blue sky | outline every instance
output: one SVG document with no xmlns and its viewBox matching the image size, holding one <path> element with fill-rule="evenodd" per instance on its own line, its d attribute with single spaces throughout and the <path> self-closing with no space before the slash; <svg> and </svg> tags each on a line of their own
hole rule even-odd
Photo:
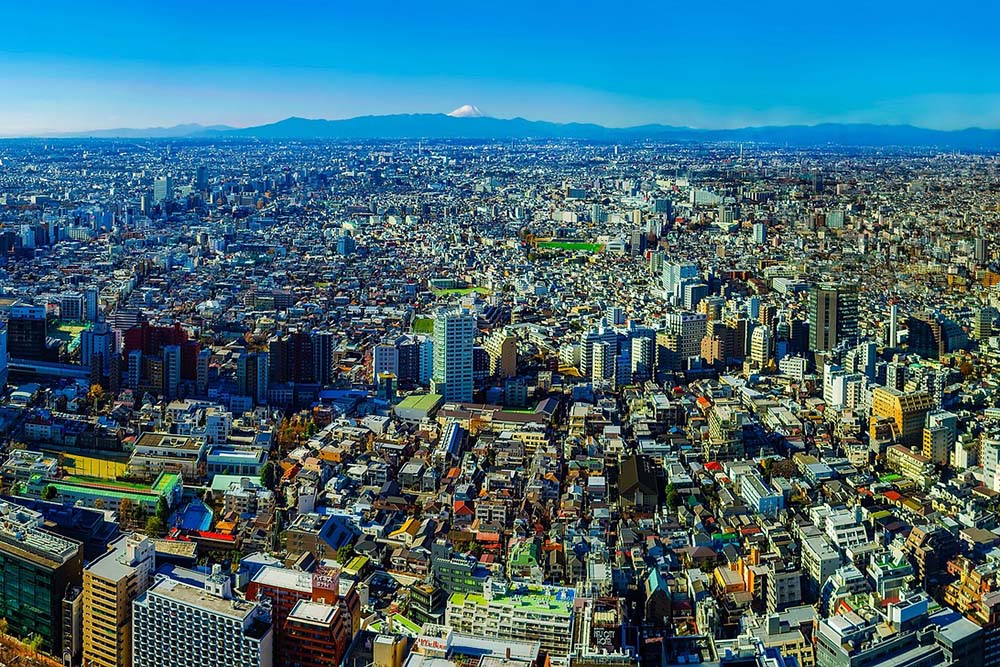
<svg viewBox="0 0 1000 667">
<path fill-rule="evenodd" d="M 35 3 L 0 0 L 0 134 L 190 123 L 252 125 L 294 116 L 334 118 L 398 112 L 446 112 L 470 102 L 490 116 L 592 122 L 621 126 L 655 122 L 700 127 L 830 122 L 908 123 L 945 129 L 973 126 L 1000 127 L 1000 4 L 991 1 L 938 3 L 918 1 L 756 2 L 497 0 L 490 2 L 291 0 L 112 2 L 101 0 Z"/>
</svg>

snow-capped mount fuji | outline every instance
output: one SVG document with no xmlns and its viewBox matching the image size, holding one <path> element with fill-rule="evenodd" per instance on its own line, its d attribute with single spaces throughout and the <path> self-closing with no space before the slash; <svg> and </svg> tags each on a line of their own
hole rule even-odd
<svg viewBox="0 0 1000 667">
<path fill-rule="evenodd" d="M 446 115 L 455 118 L 480 118 L 485 116 L 476 105 L 466 104 L 461 106 Z"/>
</svg>

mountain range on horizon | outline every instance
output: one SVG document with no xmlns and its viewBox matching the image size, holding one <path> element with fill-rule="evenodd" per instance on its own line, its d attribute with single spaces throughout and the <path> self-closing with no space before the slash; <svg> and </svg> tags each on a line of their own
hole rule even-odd
<svg viewBox="0 0 1000 667">
<path fill-rule="evenodd" d="M 187 124 L 140 129 L 124 128 L 46 134 L 37 138 L 150 139 L 231 139 L 292 140 L 439 139 L 463 140 L 554 139 L 603 141 L 738 142 L 801 146 L 939 147 L 966 150 L 1000 150 L 1000 129 L 935 130 L 907 125 L 851 124 L 783 125 L 719 129 L 704 129 L 656 124 L 617 128 L 590 123 L 561 123 L 520 118 L 503 119 L 484 116 L 475 105 L 464 105 L 449 114 L 414 114 L 368 115 L 339 120 L 311 119 L 291 117 L 272 123 L 242 128 L 220 125 Z"/>
</svg>

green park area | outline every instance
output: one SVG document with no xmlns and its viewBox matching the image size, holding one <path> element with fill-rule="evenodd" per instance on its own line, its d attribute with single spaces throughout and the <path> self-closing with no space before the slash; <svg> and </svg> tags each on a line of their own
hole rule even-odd
<svg viewBox="0 0 1000 667">
<path fill-rule="evenodd" d="M 603 250 L 603 244 L 582 242 L 557 241 L 538 242 L 539 249 L 552 249 L 572 251 L 580 251 L 592 253 L 596 253 Z"/>
<path fill-rule="evenodd" d="M 449 296 L 464 296 L 475 292 L 484 295 L 488 295 L 492 293 L 489 289 L 482 287 L 469 287 L 467 288 L 445 288 L 441 289 L 435 288 L 430 288 L 430 290 L 436 297 Z"/>
<path fill-rule="evenodd" d="M 413 332 L 419 334 L 433 334 L 434 319 L 429 317 L 418 317 L 413 320 Z"/>
</svg>

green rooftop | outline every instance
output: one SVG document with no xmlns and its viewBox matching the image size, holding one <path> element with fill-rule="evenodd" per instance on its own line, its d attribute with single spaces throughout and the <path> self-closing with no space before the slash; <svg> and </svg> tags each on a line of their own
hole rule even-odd
<svg viewBox="0 0 1000 667">
<path fill-rule="evenodd" d="M 434 410 L 442 400 L 443 396 L 436 394 L 421 394 L 419 395 L 411 395 L 402 400 L 396 407 L 397 410 L 417 410 L 427 412 Z"/>
<path fill-rule="evenodd" d="M 472 593 L 454 593 L 449 599 L 450 605 L 463 606 L 470 603 L 485 606 L 491 605 L 504 607 L 525 612 L 568 617 L 572 614 L 574 603 L 572 589 L 565 589 L 569 594 L 560 596 L 553 593 L 547 593 L 543 587 L 529 587 L 527 592 L 514 592 L 499 596 L 495 595 L 492 601 L 487 600 L 482 594 Z"/>
</svg>

